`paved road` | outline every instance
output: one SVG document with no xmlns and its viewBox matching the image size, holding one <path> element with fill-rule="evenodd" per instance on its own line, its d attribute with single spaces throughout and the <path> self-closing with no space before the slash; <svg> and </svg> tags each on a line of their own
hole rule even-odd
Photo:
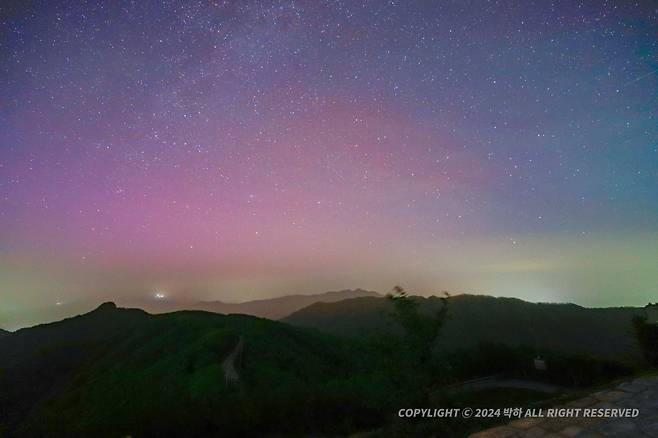
<svg viewBox="0 0 658 438">
<path fill-rule="evenodd" d="M 495 376 L 477 379 L 464 382 L 450 387 L 451 390 L 480 390 L 496 388 L 510 388 L 525 389 L 550 394 L 556 393 L 565 389 L 559 386 L 537 381 L 518 379 L 506 379 Z"/>
<path fill-rule="evenodd" d="M 227 382 L 235 382 L 239 381 L 239 375 L 236 369 L 235 363 L 237 359 L 241 356 L 243 348 L 244 342 L 242 337 L 240 337 L 238 342 L 232 352 L 226 357 L 222 363 L 222 367 L 224 372 L 225 377 Z"/>
<path fill-rule="evenodd" d="M 607 409 L 639 409 L 639 415 L 634 418 L 586 418 L 582 415 L 566 418 L 525 418 L 514 421 L 506 425 L 487 430 L 471 435 L 470 438 L 501 438 L 560 437 L 589 437 L 593 438 L 610 436 L 619 437 L 658 438 L 658 376 L 639 378 L 619 385 L 611 390 L 602 391 L 571 402 L 556 408 Z"/>
</svg>

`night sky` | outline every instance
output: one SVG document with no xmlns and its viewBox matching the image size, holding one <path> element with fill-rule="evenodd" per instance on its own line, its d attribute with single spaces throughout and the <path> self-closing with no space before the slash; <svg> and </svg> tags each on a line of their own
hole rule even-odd
<svg viewBox="0 0 658 438">
<path fill-rule="evenodd" d="M 532 301 L 569 301 L 585 305 L 643 305 L 658 298 L 658 10 L 654 2 L 504 1 L 238 1 L 190 2 L 118 1 L 100 2 L 14 1 L 0 5 L 0 302 L 9 309 L 104 297 L 240 300 L 359 287 L 387 292 L 396 283 L 423 295 L 444 290 L 520 297 Z"/>
</svg>

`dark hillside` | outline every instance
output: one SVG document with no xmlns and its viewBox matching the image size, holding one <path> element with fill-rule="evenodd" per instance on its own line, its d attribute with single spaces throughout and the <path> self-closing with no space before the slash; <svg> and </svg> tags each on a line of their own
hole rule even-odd
<svg viewBox="0 0 658 438">
<path fill-rule="evenodd" d="M 631 321 L 633 316 L 643 312 L 640 308 L 608 308 L 590 309 L 571 304 L 529 303 L 518 299 L 468 295 L 450 297 L 448 319 L 439 341 L 440 346 L 448 350 L 472 347 L 482 342 L 500 343 L 511 346 L 523 346 L 577 353 L 589 353 L 600 356 L 627 359 L 637 359 L 641 355 L 633 334 Z M 365 297 L 333 303 L 316 303 L 297 312 L 282 320 L 293 325 L 311 327 L 330 333 L 351 336 L 364 336 L 390 329 L 396 329 L 388 315 L 393 311 L 387 299 Z M 416 297 L 424 311 L 436 310 L 441 304 L 439 298 L 433 297 L 426 298 Z"/>
<path fill-rule="evenodd" d="M 387 362 L 378 351 L 359 341 L 346 340 L 273 321 L 242 315 L 227 316 L 198 311 L 187 311 L 155 315 L 132 309 L 119 309 L 111 304 L 106 304 L 91 313 L 62 321 L 19 331 L 0 344 L 0 435 L 39 436 L 73 435 L 78 436 L 203 436 L 281 433 L 307 434 L 320 432 L 338 434 L 379 425 L 396 395 L 386 371 Z M 232 384 L 226 381 L 221 364 L 240 339 L 244 342 L 244 350 L 235 366 L 240 379 Z"/>
</svg>

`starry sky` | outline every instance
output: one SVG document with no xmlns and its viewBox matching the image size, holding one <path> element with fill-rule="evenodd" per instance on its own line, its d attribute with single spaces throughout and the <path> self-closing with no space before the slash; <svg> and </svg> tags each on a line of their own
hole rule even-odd
<svg viewBox="0 0 658 438">
<path fill-rule="evenodd" d="M 105 297 L 242 300 L 359 287 L 387 292 L 395 283 L 425 295 L 444 290 L 518 297 L 533 301 L 568 301 L 591 306 L 642 305 L 658 296 L 658 9 L 653 1 L 185 1 L 3 1 L 0 12 L 0 301 L 9 309 Z"/>
</svg>

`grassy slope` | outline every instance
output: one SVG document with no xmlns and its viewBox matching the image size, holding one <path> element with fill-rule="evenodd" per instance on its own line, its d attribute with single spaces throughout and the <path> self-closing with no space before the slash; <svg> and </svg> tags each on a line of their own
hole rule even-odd
<svg viewBox="0 0 658 438">
<path fill-rule="evenodd" d="M 385 362 L 376 352 L 358 341 L 349 341 L 267 320 L 238 315 L 227 316 L 195 311 L 150 315 L 140 311 L 103 306 L 95 312 L 60 322 L 18 331 L 10 343 L 0 342 L 0 423 L 8 432 L 19 431 L 21 435 L 56 435 L 66 433 L 102 436 L 171 434 L 177 431 L 187 436 L 223 433 L 246 434 L 280 432 L 305 433 L 320 431 L 342 433 L 379 424 L 396 396 L 381 365 Z M 226 385 L 220 363 L 241 335 L 245 345 L 239 372 L 242 378 L 238 385 Z"/>
<path fill-rule="evenodd" d="M 498 342 L 513 346 L 525 345 L 537 348 L 577 353 L 589 353 L 600 356 L 636 360 L 640 354 L 632 332 L 631 317 L 643 310 L 635 308 L 620 308 L 590 309 L 570 304 L 538 304 L 525 302 L 517 299 L 462 295 L 449 298 L 449 317 L 439 343 L 448 350 L 471 347 L 482 341 Z M 357 298 L 336 303 L 312 305 L 293 314 L 282 320 L 294 325 L 317 328 L 328 333 L 351 336 L 364 336 L 392 328 L 389 316 L 392 310 L 387 300 L 380 298 Z M 441 300 L 431 297 L 420 298 L 421 308 L 427 311 L 438 308 Z"/>
</svg>

